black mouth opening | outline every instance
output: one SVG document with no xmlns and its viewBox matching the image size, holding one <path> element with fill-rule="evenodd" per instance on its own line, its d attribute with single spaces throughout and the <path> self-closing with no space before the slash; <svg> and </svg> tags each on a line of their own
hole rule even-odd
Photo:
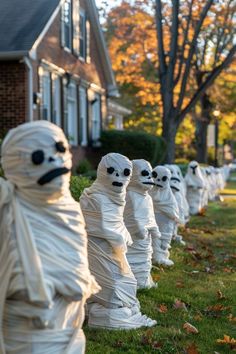
<svg viewBox="0 0 236 354">
<path fill-rule="evenodd" d="M 57 168 L 50 171 L 41 177 L 39 179 L 37 182 L 39 185 L 44 185 L 50 182 L 55 178 L 59 176 L 70 172 L 70 169 L 64 167 L 62 168 Z"/>
<path fill-rule="evenodd" d="M 194 175 L 196 174 L 196 168 L 199 166 L 190 166 Z"/>
<path fill-rule="evenodd" d="M 158 187 L 163 188 L 163 186 L 158 184 L 154 184 Z"/>
<path fill-rule="evenodd" d="M 171 186 L 171 189 L 173 189 L 177 191 L 179 191 L 181 190 L 175 187 L 176 186 Z"/>
<path fill-rule="evenodd" d="M 123 185 L 123 183 L 114 181 L 112 184 L 113 186 L 122 187 Z"/>
<path fill-rule="evenodd" d="M 180 182 L 180 179 L 176 177 L 171 177 L 171 180 L 174 181 Z"/>
<path fill-rule="evenodd" d="M 151 182 L 142 182 L 142 184 L 151 185 L 155 185 L 155 183 Z"/>
</svg>

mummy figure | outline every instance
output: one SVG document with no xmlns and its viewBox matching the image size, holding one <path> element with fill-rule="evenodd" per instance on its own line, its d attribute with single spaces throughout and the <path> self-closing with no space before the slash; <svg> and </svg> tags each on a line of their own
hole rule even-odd
<svg viewBox="0 0 236 354">
<path fill-rule="evenodd" d="M 186 222 L 185 220 L 185 216 L 186 212 L 185 207 L 183 195 L 181 192 L 181 182 L 179 172 L 175 165 L 168 165 L 164 166 L 166 167 L 170 170 L 171 174 L 170 182 L 170 186 L 173 193 L 177 202 L 179 213 L 179 225 L 177 222 L 174 229 L 174 233 L 172 239 L 181 245 L 185 245 L 185 241 L 183 241 L 183 236 L 179 235 L 178 232 L 178 226 L 180 225 L 184 226 Z"/>
<path fill-rule="evenodd" d="M 150 288 L 155 286 L 150 273 L 152 266 L 152 242 L 158 243 L 161 235 L 157 226 L 154 213 L 152 199 L 148 192 L 153 186 L 152 171 L 150 163 L 141 159 L 132 161 L 133 170 L 131 180 L 127 188 L 126 203 L 124 215 L 125 224 L 132 238 L 133 243 L 128 248 L 127 258 L 136 279 L 138 288 Z"/>
<path fill-rule="evenodd" d="M 189 206 L 187 199 L 187 187 L 181 170 L 179 166 L 175 164 L 176 165 L 172 165 L 176 172 L 175 173 L 177 174 L 177 178 L 180 179 L 180 184 L 179 184 L 181 196 L 182 196 L 182 200 L 184 209 L 184 225 L 189 222 L 190 219 Z"/>
<path fill-rule="evenodd" d="M 191 215 L 196 215 L 201 212 L 201 211 L 203 207 L 203 201 L 204 183 L 204 179 L 199 166 L 198 162 L 194 161 L 191 161 L 188 166 L 187 175 L 186 173 L 185 180 L 187 188 L 187 200 L 189 204 L 190 212 Z"/>
<path fill-rule="evenodd" d="M 110 153 L 103 157 L 98 167 L 96 180 L 90 188 L 85 189 L 81 197 L 80 201 L 85 220 L 88 233 L 88 252 L 90 269 L 102 289 L 99 293 L 91 297 L 88 303 L 88 325 L 91 327 L 98 327 L 112 329 L 125 329 L 138 328 L 144 326 L 152 327 L 156 322 L 141 314 L 140 310 L 140 306 L 136 296 L 137 282 L 133 274 L 126 257 L 127 245 L 132 245 L 132 239 L 124 223 L 123 216 L 125 204 L 126 189 L 131 177 L 132 171 L 132 163 L 125 156 L 115 153 Z"/>
<path fill-rule="evenodd" d="M 2 164 L 7 180 L 0 179 L 0 319 L 1 323 L 0 344 L 0 354 L 37 354 L 65 354 L 84 353 L 85 347 L 85 338 L 81 328 L 84 317 L 84 303 L 88 297 L 98 291 L 99 287 L 90 273 L 88 266 L 87 249 L 87 237 L 83 218 L 79 204 L 72 199 L 69 190 L 70 172 L 72 164 L 68 143 L 61 129 L 45 120 L 23 124 L 9 131 L 2 144 Z"/>
<path fill-rule="evenodd" d="M 153 171 L 152 175 L 154 179 L 154 186 L 150 193 L 152 197 L 154 206 L 154 211 L 156 219 L 157 224 L 161 233 L 160 247 L 156 248 L 153 245 L 153 261 L 167 266 L 171 266 L 175 263 L 169 258 L 170 255 L 169 250 L 171 242 L 172 237 L 177 223 L 179 223 L 179 211 L 178 207 L 177 202 L 172 191 L 171 192 L 170 183 L 171 173 L 166 167 L 162 166 L 157 166 Z"/>
</svg>

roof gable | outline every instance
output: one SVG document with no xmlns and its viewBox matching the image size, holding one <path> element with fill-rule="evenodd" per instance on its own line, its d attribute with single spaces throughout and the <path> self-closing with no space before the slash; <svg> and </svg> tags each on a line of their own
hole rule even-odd
<svg viewBox="0 0 236 354">
<path fill-rule="evenodd" d="M 0 0 L 0 52 L 29 51 L 49 20 L 61 0 Z"/>
</svg>

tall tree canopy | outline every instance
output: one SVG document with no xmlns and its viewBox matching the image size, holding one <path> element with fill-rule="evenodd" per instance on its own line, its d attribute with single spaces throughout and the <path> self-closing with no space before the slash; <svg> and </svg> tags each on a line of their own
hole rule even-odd
<svg viewBox="0 0 236 354">
<path fill-rule="evenodd" d="M 180 125 L 200 100 L 209 100 L 209 89 L 221 72 L 231 64 L 236 53 L 235 34 L 236 0 L 146 0 L 142 1 L 134 0 L 131 4 L 125 1 L 109 11 L 106 24 L 109 48 L 117 80 L 121 87 L 121 92 L 125 94 L 125 103 L 133 104 L 133 114 L 139 116 L 138 125 L 146 123 L 152 132 L 160 129 L 158 125 L 158 117 L 162 117 L 162 136 L 166 139 L 168 150 L 167 161 L 172 163 L 175 153 L 175 138 Z M 202 101 L 199 107 L 205 107 Z"/>
</svg>

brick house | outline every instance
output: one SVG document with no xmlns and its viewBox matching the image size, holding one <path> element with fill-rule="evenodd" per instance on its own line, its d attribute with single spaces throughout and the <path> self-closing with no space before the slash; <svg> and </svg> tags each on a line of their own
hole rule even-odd
<svg viewBox="0 0 236 354">
<path fill-rule="evenodd" d="M 112 103 L 112 97 L 117 97 L 118 93 L 109 57 L 99 22 L 95 0 L 0 0 L 0 134 L 4 135 L 7 130 L 23 122 L 41 119 L 48 120 L 57 124 L 62 127 L 68 137 L 77 158 L 85 155 L 86 151 L 99 144 L 100 130 L 105 127 L 109 116 L 116 113 L 116 104 Z M 123 108 L 118 105 L 118 111 L 117 120 L 121 120 L 120 115 Z M 112 105 L 112 113 L 108 111 Z"/>
</svg>

